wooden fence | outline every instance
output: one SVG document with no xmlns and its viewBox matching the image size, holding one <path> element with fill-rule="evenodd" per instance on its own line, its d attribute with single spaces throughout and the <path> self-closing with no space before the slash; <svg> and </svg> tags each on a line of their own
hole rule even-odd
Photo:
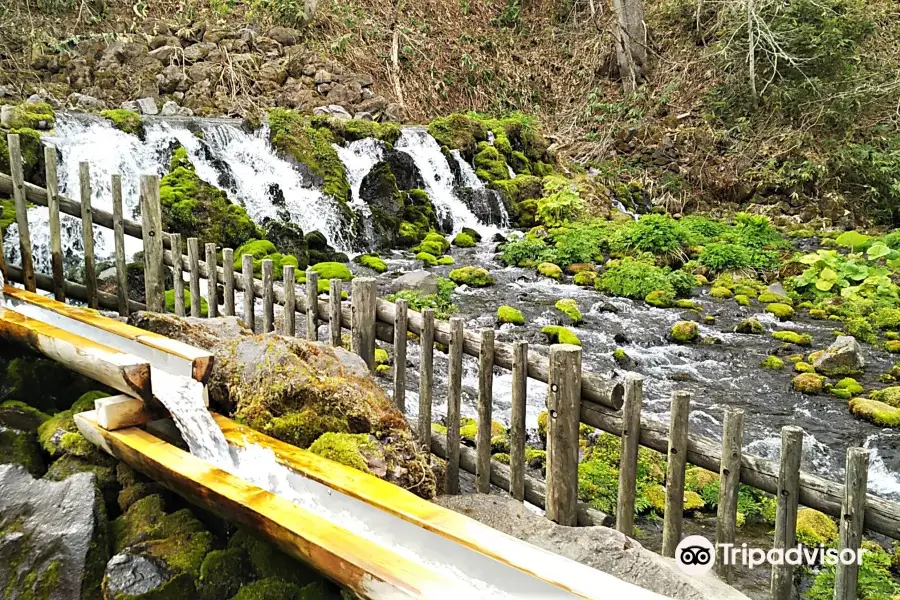
<svg viewBox="0 0 900 600">
<path fill-rule="evenodd" d="M 88 164 L 80 164 L 80 203 L 58 195 L 55 149 L 45 149 L 47 189 L 24 183 L 18 136 L 10 134 L 11 175 L 0 174 L 0 194 L 14 194 L 22 265 L 4 265 L 0 237 L 0 265 L 11 281 L 52 292 L 60 302 L 68 297 L 127 315 L 136 310 L 164 311 L 164 273 L 167 266 L 174 271 L 174 313 L 201 317 L 200 279 L 208 281 L 209 316 L 236 316 L 235 291 L 245 292 L 242 321 L 256 332 L 274 332 L 274 305 L 283 306 L 282 335 L 297 336 L 296 313 L 305 317 L 305 339 L 318 340 L 319 323 L 328 323 L 328 343 L 339 346 L 343 329 L 351 330 L 351 347 L 373 371 L 376 340 L 393 345 L 395 360 L 393 398 L 399 409 L 405 410 L 407 333 L 418 335 L 421 354 L 417 432 L 420 443 L 447 461 L 446 492 L 458 493 L 460 468 L 475 475 L 477 491 L 487 493 L 492 484 L 546 510 L 547 517 L 563 525 L 604 523 L 609 517 L 578 502 L 579 422 L 619 436 L 621 445 L 615 528 L 633 536 L 638 450 L 640 445 L 666 454 L 667 465 L 662 554 L 673 557 L 681 538 L 686 464 L 690 463 L 720 474 L 716 544 L 735 543 L 739 483 L 776 495 L 775 548 L 795 547 L 795 526 L 799 504 L 819 510 L 839 520 L 839 549 L 858 549 L 864 528 L 900 540 L 900 504 L 867 494 L 868 451 L 858 448 L 848 449 L 845 483 L 834 482 L 800 471 L 803 431 L 796 427 L 783 427 L 781 463 L 742 453 L 743 410 L 729 408 L 724 415 L 722 442 L 689 434 L 690 393 L 674 392 L 668 425 L 642 416 L 643 376 L 627 372 L 621 380 L 611 380 L 582 369 L 581 348 L 569 345 L 552 345 L 549 358 L 529 351 L 527 342 L 497 343 L 491 328 L 468 332 L 460 316 L 437 322 L 434 310 L 412 311 L 403 299 L 392 303 L 376 297 L 376 280 L 359 276 L 351 281 L 350 302 L 342 301 L 343 281 L 331 278 L 327 300 L 320 299 L 317 272 L 309 268 L 305 286 L 275 285 L 272 260 L 262 260 L 262 280 L 254 277 L 252 255 L 241 257 L 242 273 L 234 273 L 233 249 L 222 249 L 222 266 L 217 265 L 217 247 L 207 243 L 202 262 L 197 238 L 188 238 L 185 257 L 181 235 L 162 232 L 158 176 L 142 176 L 139 189 L 144 225 L 123 219 L 120 177 L 112 176 L 113 214 L 91 208 Z M 525 475 L 525 407 L 529 378 L 548 384 L 546 483 Z M 512 391 L 509 466 L 491 459 L 492 384 L 495 367 L 512 370 Z M 63 277 L 59 213 L 81 218 L 85 251 L 85 285 L 68 281 Z M 465 354 L 478 358 L 477 436 L 475 450 L 460 444 L 462 361 Z M 52 275 L 35 273 L 29 234 L 26 202 L 49 207 Z M 114 230 L 117 295 L 99 293 L 94 266 L 92 224 Z M 447 436 L 432 433 L 433 357 L 435 342 L 449 348 Z M 143 239 L 146 305 L 127 300 L 124 234 Z M 856 598 L 857 566 L 838 565 L 835 599 Z M 771 598 L 790 599 L 793 567 L 787 564 L 772 569 Z M 730 582 L 733 568 L 720 559 L 716 569 Z M 284 266 L 283 282 L 295 281 L 295 268 Z M 185 274 L 189 285 L 190 306 L 184 305 Z M 262 319 L 255 315 L 256 299 L 262 299 Z M 224 290 L 220 312 L 217 285 Z"/>
</svg>

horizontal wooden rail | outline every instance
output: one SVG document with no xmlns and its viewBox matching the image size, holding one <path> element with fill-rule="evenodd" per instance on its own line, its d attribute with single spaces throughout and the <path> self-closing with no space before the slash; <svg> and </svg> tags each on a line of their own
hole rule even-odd
<svg viewBox="0 0 900 600">
<path fill-rule="evenodd" d="M 65 284 L 66 295 L 71 298 L 87 304 L 89 297 L 86 286 L 66 279 Z M 105 292 L 98 292 L 99 307 L 111 311 L 116 311 L 118 307 L 118 299 L 116 295 Z M 35 281 L 38 289 L 49 292 L 53 292 L 54 288 L 52 276 L 37 272 L 35 272 Z M 25 283 L 21 267 L 7 264 L 6 268 L 9 281 L 19 283 Z M 128 299 L 129 310 L 133 312 L 146 310 L 145 304 Z"/>
</svg>

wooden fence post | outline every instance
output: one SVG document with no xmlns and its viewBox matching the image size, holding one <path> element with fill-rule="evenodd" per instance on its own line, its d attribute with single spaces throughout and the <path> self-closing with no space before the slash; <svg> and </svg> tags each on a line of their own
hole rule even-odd
<svg viewBox="0 0 900 600">
<path fill-rule="evenodd" d="M 512 386 L 510 429 L 510 495 L 521 503 L 525 497 L 524 484 L 526 432 L 527 369 L 528 343 L 519 339 L 513 345 Z"/>
<path fill-rule="evenodd" d="M 141 180 L 141 199 L 145 268 L 145 281 L 147 310 L 155 312 L 165 312 L 164 286 L 163 241 L 162 220 L 160 198 L 160 181 L 158 175 L 142 175 Z"/>
<path fill-rule="evenodd" d="M 205 255 L 207 271 L 207 282 L 208 292 L 207 296 L 208 304 L 208 318 L 214 318 L 218 317 L 218 293 L 216 245 L 215 243 L 205 243 Z"/>
<path fill-rule="evenodd" d="M 616 514 L 616 529 L 628 537 L 634 537 L 634 514 L 636 494 L 637 467 L 640 431 L 640 423 L 643 398 L 643 377 L 635 373 L 629 372 L 625 378 L 625 399 L 623 409 L 623 426 L 621 438 L 620 465 Z"/>
<path fill-rule="evenodd" d="M 113 207 L 113 217 L 115 252 L 115 263 L 117 283 L 117 289 L 118 311 L 121 316 L 128 316 L 129 312 L 128 305 L 128 297 L 127 276 L 125 254 L 123 204 L 121 175 L 114 173 L 111 177 L 111 187 Z M 58 203 L 56 217 L 58 222 Z"/>
<path fill-rule="evenodd" d="M 282 280 L 283 284 L 285 298 L 283 316 L 283 335 L 293 337 L 295 334 L 295 326 L 296 306 L 295 267 L 292 265 L 283 265 L 283 276 Z"/>
<path fill-rule="evenodd" d="M 846 456 L 844 495 L 839 523 L 839 551 L 846 549 L 857 551 L 860 547 L 862 540 L 864 515 L 866 502 L 869 460 L 869 451 L 863 448 L 848 448 Z M 848 564 L 841 561 L 837 565 L 834 593 L 834 600 L 855 600 L 857 596 L 857 589 L 859 566 L 855 561 Z"/>
<path fill-rule="evenodd" d="M 254 260 L 253 255 L 245 253 L 242 257 L 242 280 L 244 292 L 244 304 L 243 323 L 256 334 L 255 309 L 254 276 L 253 264 Z"/>
<path fill-rule="evenodd" d="M 87 291 L 89 307 L 95 310 L 99 308 L 99 299 L 97 285 L 96 268 L 94 256 L 93 221 L 91 209 L 92 195 L 89 162 L 79 162 L 81 215 L 83 242 L 84 278 Z M 147 292 L 148 310 L 151 310 L 149 298 L 150 292 L 148 288 Z M 150 257 L 153 251 L 148 252 L 145 247 L 145 257 Z"/>
<path fill-rule="evenodd" d="M 261 263 L 262 271 L 263 299 L 264 314 L 263 317 L 263 333 L 268 333 L 274 331 L 274 283 L 273 279 L 274 275 L 274 262 L 270 259 L 263 259 Z"/>
<path fill-rule="evenodd" d="M 49 215 L 50 247 L 54 297 L 58 302 L 65 302 L 66 291 L 65 286 L 65 278 L 61 242 L 61 230 L 58 185 L 57 156 L 56 148 L 51 146 L 44 146 L 45 174 Z M 114 198 L 114 220 L 115 218 L 115 185 L 113 190 Z M 118 194 L 121 200 L 121 183 Z M 120 300 L 120 315 L 122 310 L 122 305 Z M 127 301 L 124 308 L 127 312 Z M 118 268 L 118 254 L 116 263 Z M 118 283 L 121 287 L 121 278 Z"/>
<path fill-rule="evenodd" d="M 20 145 L 20 139 L 18 134 L 8 134 L 7 138 L 11 176 L 13 180 L 13 189 L 19 238 L 19 242 L 22 265 L 22 272 L 25 289 L 31 292 L 36 292 L 36 285 L 29 226 L 28 221 L 23 169 L 23 164 Z"/>
<path fill-rule="evenodd" d="M 555 344 L 550 347 L 549 380 L 547 401 L 548 417 L 547 438 L 546 517 L 562 526 L 577 526 L 577 472 L 578 468 L 582 351 L 577 345 Z"/>
<path fill-rule="evenodd" d="M 463 347 L 464 335 L 464 319 L 460 317 L 450 317 L 450 331 L 448 391 L 446 425 L 447 429 L 447 459 L 445 493 L 450 494 L 459 494 L 460 419 L 461 400 Z"/>
<path fill-rule="evenodd" d="M 179 232 L 171 235 L 171 242 L 173 259 L 174 277 L 174 282 L 173 289 L 175 314 L 179 317 L 185 317 L 184 284 L 183 251 L 182 236 Z"/>
<path fill-rule="evenodd" d="M 223 258 L 223 269 L 224 283 L 223 287 L 224 297 L 224 316 L 232 317 L 235 316 L 235 297 L 233 253 L 233 249 L 229 248 L 224 248 L 222 252 Z"/>
<path fill-rule="evenodd" d="M 406 408 L 405 402 L 406 388 L 406 365 L 408 322 L 408 302 L 404 299 L 398 299 L 395 304 L 396 308 L 396 315 L 394 325 L 394 377 L 393 396 L 394 402 L 400 412 L 405 414 Z"/>
<path fill-rule="evenodd" d="M 318 341 L 318 289 L 319 273 L 311 268 L 306 270 L 306 317 L 307 341 Z M 369 368 L 374 369 L 374 355 Z M 371 341 L 374 345 L 374 334 Z M 374 328 L 374 318 L 371 326 Z M 374 294 L 373 296 L 373 308 L 374 306 Z"/>
<path fill-rule="evenodd" d="M 333 347 L 342 347 L 342 314 L 341 310 L 342 306 L 343 284 L 342 280 L 334 278 L 329 280 L 329 324 L 330 342 Z"/>
<path fill-rule="evenodd" d="M 187 241 L 190 283 L 190 297 L 191 317 L 200 318 L 202 310 L 200 287 L 199 250 L 199 240 L 194 237 L 189 237 Z"/>
<path fill-rule="evenodd" d="M 351 339 L 352 351 L 362 357 L 373 374 L 375 369 L 374 353 L 375 347 L 376 285 L 375 278 L 358 277 L 352 280 L 351 303 Z"/>
<path fill-rule="evenodd" d="M 479 363 L 478 415 L 476 445 L 476 491 L 480 493 L 490 493 L 492 418 L 494 343 L 494 328 L 483 328 L 481 331 Z"/>
<path fill-rule="evenodd" d="M 795 426 L 784 426 L 782 430 L 782 443 L 776 510 L 775 534 L 773 548 L 787 549 L 796 546 L 796 526 L 799 498 L 799 479 L 803 437 L 803 430 Z M 793 565 L 785 563 L 772 567 L 771 575 L 770 598 L 774 600 L 788 600 L 792 597 L 793 577 Z"/>
<path fill-rule="evenodd" d="M 433 363 L 435 320 L 435 310 L 431 308 L 426 308 L 421 311 L 423 323 L 420 336 L 420 370 L 418 424 L 418 435 L 420 444 L 425 451 L 430 452 L 431 438 L 432 402 L 433 380 Z"/>
<path fill-rule="evenodd" d="M 668 457 L 662 550 L 663 556 L 674 557 L 677 546 L 681 540 L 683 516 L 685 472 L 687 461 L 687 449 L 691 393 L 684 391 L 677 391 L 673 394 L 670 413 Z"/>
<path fill-rule="evenodd" d="M 716 533 L 716 543 L 718 550 L 716 565 L 717 572 L 724 581 L 730 583 L 733 578 L 734 565 L 726 563 L 724 553 L 726 548 L 720 548 L 722 544 L 734 544 L 736 536 L 737 506 L 739 489 L 742 448 L 744 411 L 740 409 L 728 408 L 725 413 L 723 426 Z"/>
</svg>

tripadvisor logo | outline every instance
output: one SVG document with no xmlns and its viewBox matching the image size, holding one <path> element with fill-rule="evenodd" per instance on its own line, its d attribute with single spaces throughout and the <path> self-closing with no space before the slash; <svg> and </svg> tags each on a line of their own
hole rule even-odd
<svg viewBox="0 0 900 600">
<path fill-rule="evenodd" d="M 738 547 L 732 543 L 718 545 L 722 562 L 726 565 L 741 565 L 750 569 L 765 565 L 790 565 L 833 566 L 837 564 L 861 564 L 865 549 L 847 549 L 839 550 L 832 548 L 799 546 L 788 548 L 776 548 L 768 549 L 749 547 L 745 543 Z M 716 561 L 716 547 L 706 537 L 695 535 L 684 538 L 677 547 L 675 553 L 676 564 L 685 573 L 692 576 L 700 576 L 711 570 Z"/>
</svg>

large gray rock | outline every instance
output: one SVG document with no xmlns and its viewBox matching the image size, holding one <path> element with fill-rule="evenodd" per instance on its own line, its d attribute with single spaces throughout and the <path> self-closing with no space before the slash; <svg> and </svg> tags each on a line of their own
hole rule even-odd
<svg viewBox="0 0 900 600">
<path fill-rule="evenodd" d="M 157 115 L 159 111 L 158 105 L 154 99 L 149 97 L 145 97 L 135 101 L 138 107 L 140 113 L 144 115 Z"/>
<path fill-rule="evenodd" d="M 22 467 L 2 464 L 0 471 L 0 588 L 6 591 L 5 600 L 44 598 L 48 600 L 74 600 L 96 596 L 108 555 L 107 526 L 100 496 L 91 473 L 77 473 L 60 482 L 35 479 Z"/>
<path fill-rule="evenodd" d="M 142 555 L 130 553 L 126 551 L 112 557 L 106 567 L 106 590 L 107 594 L 114 597 L 120 594 L 131 596 L 146 594 L 163 586 L 169 579 L 169 575 L 165 566 Z"/>
<path fill-rule="evenodd" d="M 316 116 L 327 116 L 342 120 L 348 120 L 352 118 L 349 112 L 339 105 L 326 105 L 324 106 L 320 106 L 313 109 L 313 114 Z"/>
<path fill-rule="evenodd" d="M 862 372 L 865 366 L 865 362 L 862 353 L 862 348 L 855 338 L 848 336 L 839 336 L 832 345 L 813 361 L 813 365 L 818 373 L 828 376 L 856 375 Z"/>
<path fill-rule="evenodd" d="M 523 504 L 508 498 L 478 494 L 459 496 L 441 496 L 434 500 L 437 504 L 456 511 L 509 535 L 667 597 L 683 600 L 745 600 L 746 596 L 722 582 L 711 573 L 701 577 L 692 577 L 679 570 L 672 559 L 663 557 L 643 548 L 639 543 L 610 528 L 602 527 L 564 527 L 528 510 Z"/>
<path fill-rule="evenodd" d="M 391 291 L 412 290 L 418 291 L 423 295 L 438 294 L 438 280 L 436 274 L 422 270 L 418 270 L 405 273 L 394 280 L 391 284 Z"/>
</svg>

